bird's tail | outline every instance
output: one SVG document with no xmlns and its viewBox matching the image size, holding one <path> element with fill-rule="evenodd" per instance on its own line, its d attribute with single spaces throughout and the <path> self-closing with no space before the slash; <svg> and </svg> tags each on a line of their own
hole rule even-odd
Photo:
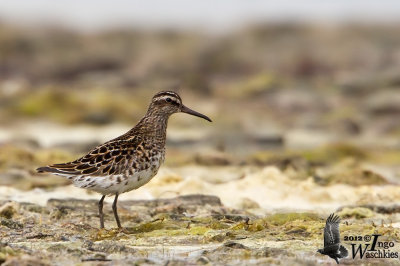
<svg viewBox="0 0 400 266">
<path fill-rule="evenodd" d="M 339 257 L 342 258 L 346 258 L 348 255 L 348 251 L 342 244 L 339 249 Z"/>
<path fill-rule="evenodd" d="M 81 170 L 77 170 L 75 164 L 73 163 L 66 163 L 64 164 L 55 164 L 43 167 L 40 167 L 36 169 L 38 173 L 49 173 L 61 176 L 70 179 L 74 176 L 82 174 Z"/>
</svg>

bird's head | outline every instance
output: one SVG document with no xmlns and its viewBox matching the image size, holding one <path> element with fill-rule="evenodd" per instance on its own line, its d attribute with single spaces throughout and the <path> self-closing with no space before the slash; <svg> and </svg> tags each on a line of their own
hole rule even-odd
<svg viewBox="0 0 400 266">
<path fill-rule="evenodd" d="M 212 122 L 210 118 L 205 115 L 191 109 L 183 105 L 181 98 L 176 92 L 170 91 L 161 91 L 153 96 L 148 112 L 152 114 L 167 115 L 167 116 L 171 115 L 175 113 L 181 112 L 200 117 L 210 122 Z"/>
</svg>

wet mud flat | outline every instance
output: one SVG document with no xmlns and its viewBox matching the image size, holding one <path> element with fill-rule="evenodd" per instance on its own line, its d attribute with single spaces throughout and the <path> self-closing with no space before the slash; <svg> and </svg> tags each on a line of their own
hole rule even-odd
<svg viewBox="0 0 400 266">
<path fill-rule="evenodd" d="M 117 230 L 109 203 L 105 205 L 105 230 L 98 230 L 97 200 L 57 199 L 50 199 L 45 206 L 22 202 L 4 201 L 0 203 L 0 262 L 4 265 L 201 265 L 207 264 L 218 265 L 280 265 L 289 263 L 293 265 L 312 265 L 318 263 L 334 264 L 333 260 L 320 255 L 315 251 L 323 245 L 322 233 L 327 215 L 309 212 L 277 212 L 264 215 L 255 215 L 243 210 L 225 207 L 217 196 L 197 195 L 187 195 L 169 199 L 120 201 L 119 211 L 124 230 Z M 337 213 L 342 216 L 341 232 L 343 236 L 380 234 L 380 241 L 392 241 L 395 245 L 389 249 L 394 252 L 400 251 L 400 230 L 393 221 L 399 218 L 400 207 L 395 205 L 388 207 L 370 205 L 366 206 L 349 206 L 338 209 Z M 345 264 L 383 263 L 383 259 L 355 259 L 348 258 L 341 261 Z M 399 264 L 399 259 L 385 259 L 385 264 Z M 351 244 L 344 242 L 347 247 L 351 254 Z"/>
</svg>

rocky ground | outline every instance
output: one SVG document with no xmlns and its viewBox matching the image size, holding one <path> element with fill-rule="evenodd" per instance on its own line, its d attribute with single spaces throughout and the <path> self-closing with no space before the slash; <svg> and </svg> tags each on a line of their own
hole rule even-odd
<svg viewBox="0 0 400 266">
<path fill-rule="evenodd" d="M 393 180 L 388 179 L 387 169 L 381 174 L 370 165 L 355 158 L 344 157 L 336 164 L 319 162 L 316 166 L 306 160 L 297 158 L 264 162 L 269 156 L 259 154 L 244 165 L 227 164 L 228 158 L 218 153 L 220 160 L 211 160 L 212 155 L 201 155 L 203 163 L 177 165 L 177 161 L 170 161 L 150 183 L 138 190 L 121 195 L 119 203 L 119 212 L 124 229 L 117 230 L 111 209 L 112 198 L 107 198 L 104 206 L 106 230 L 99 230 L 99 220 L 97 210 L 98 194 L 90 193 L 67 184 L 64 179 L 51 176 L 32 174 L 22 169 L 13 177 L 9 172 L 2 175 L 2 182 L 8 182 L 8 186 L 0 186 L 0 260 L 6 265 L 146 265 L 191 265 L 204 264 L 227 265 L 260 265 L 267 264 L 278 265 L 289 263 L 294 265 L 333 264 L 333 260 L 315 252 L 323 243 L 323 229 L 328 213 L 335 212 L 342 217 L 341 230 L 343 244 L 351 251 L 351 244 L 364 244 L 372 242 L 344 241 L 345 237 L 381 234 L 380 240 L 393 242 L 392 252 L 399 252 L 400 239 L 400 197 L 395 168 L 390 168 Z M 357 259 L 348 258 L 341 261 L 346 264 L 382 263 L 382 259 Z M 42 155 L 35 153 L 31 159 L 35 165 Z M 385 263 L 397 265 L 399 259 L 385 259 Z M 320 154 L 319 150 L 307 153 L 311 159 L 313 153 Z M 203 165 L 210 160 L 214 165 Z"/>
<path fill-rule="evenodd" d="M 313 212 L 296 212 L 255 215 L 246 211 L 225 207 L 217 196 L 189 195 L 170 199 L 121 201 L 119 205 L 121 219 L 124 226 L 123 230 L 116 230 L 110 204 L 105 204 L 106 218 L 106 229 L 98 230 L 97 200 L 50 199 L 45 206 L 29 203 L 3 202 L 0 209 L 1 221 L 0 262 L 4 265 L 156 265 L 200 265 L 211 264 L 215 265 L 272 264 L 312 265 L 318 263 L 334 264 L 332 260 L 317 254 L 316 250 L 322 246 L 322 233 L 326 217 Z M 400 206 L 384 207 L 372 206 L 345 208 L 338 212 L 343 218 L 341 228 L 342 236 L 382 234 L 381 240 L 394 241 L 397 245 L 390 251 L 399 251 L 400 229 L 384 222 L 389 217 L 399 217 Z M 344 259 L 343 264 L 366 264 L 365 260 Z M 398 265 L 398 259 L 385 260 L 385 264 Z M 380 259 L 369 259 L 367 263 L 380 263 Z M 346 246 L 350 249 L 349 243 L 345 241 Z"/>
</svg>

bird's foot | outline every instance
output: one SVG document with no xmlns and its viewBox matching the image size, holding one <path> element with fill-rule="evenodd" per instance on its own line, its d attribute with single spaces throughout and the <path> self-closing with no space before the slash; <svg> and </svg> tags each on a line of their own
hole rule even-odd
<svg viewBox="0 0 400 266">
<path fill-rule="evenodd" d="M 130 233 L 128 229 L 124 227 L 119 227 L 117 230 L 118 232 L 128 234 Z"/>
<path fill-rule="evenodd" d="M 100 228 L 97 232 L 95 236 L 95 237 L 97 240 L 101 240 L 109 238 L 114 236 L 119 232 L 114 229 L 110 229 Z"/>
</svg>

